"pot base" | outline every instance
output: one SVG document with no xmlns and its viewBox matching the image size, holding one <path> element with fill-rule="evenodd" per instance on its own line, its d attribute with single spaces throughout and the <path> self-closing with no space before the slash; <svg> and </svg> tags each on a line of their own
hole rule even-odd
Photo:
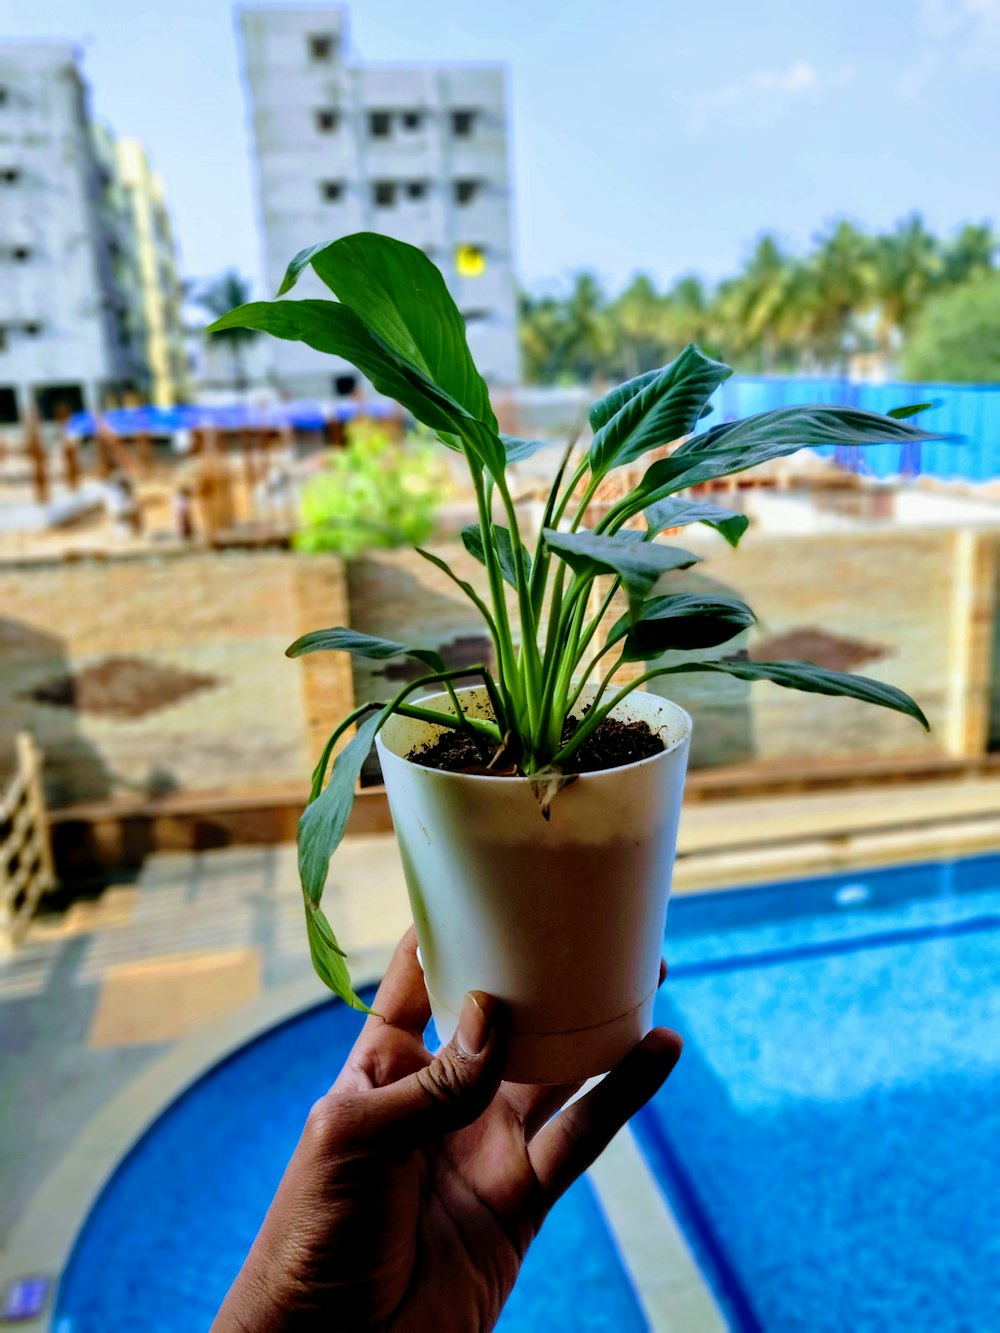
<svg viewBox="0 0 1000 1333">
<path fill-rule="evenodd" d="M 546 1033 L 511 1032 L 508 1039 L 508 1057 L 504 1078 L 508 1082 L 539 1085 L 577 1082 L 606 1073 L 624 1058 L 651 1029 L 656 987 L 639 1005 L 608 1022 L 586 1028 Z M 429 994 L 435 1026 L 443 1045 L 450 1041 L 457 1026 L 459 1016 L 437 1003 L 433 996 Z"/>
</svg>

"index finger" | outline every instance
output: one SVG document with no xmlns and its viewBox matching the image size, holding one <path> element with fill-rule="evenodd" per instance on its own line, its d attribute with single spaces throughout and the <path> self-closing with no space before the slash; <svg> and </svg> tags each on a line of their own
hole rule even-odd
<svg viewBox="0 0 1000 1333">
<path fill-rule="evenodd" d="M 417 938 L 415 928 L 411 925 L 397 946 L 372 1004 L 373 1013 L 366 1021 L 362 1035 L 384 1023 L 404 1029 L 421 1038 L 431 1016 L 431 1011 L 422 969 L 417 956 Z"/>
</svg>

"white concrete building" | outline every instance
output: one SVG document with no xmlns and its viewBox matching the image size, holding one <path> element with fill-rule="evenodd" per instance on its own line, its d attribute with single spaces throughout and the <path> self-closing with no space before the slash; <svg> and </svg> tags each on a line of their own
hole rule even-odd
<svg viewBox="0 0 1000 1333">
<path fill-rule="evenodd" d="M 440 268 L 466 320 L 472 353 L 488 382 L 499 387 L 516 384 L 518 377 L 515 282 L 513 274 L 505 80 L 503 68 L 491 66 L 364 66 L 347 56 L 347 15 L 345 9 L 265 7 L 240 10 L 250 104 L 268 289 L 276 291 L 288 262 L 301 248 L 359 230 L 377 231 L 420 246 Z M 275 375 L 280 389 L 297 397 L 328 397 L 354 391 L 355 373 L 300 343 L 273 343 Z M 330 296 L 310 272 L 296 287 L 294 296 Z"/>
<path fill-rule="evenodd" d="M 94 408 L 132 392 L 144 394 L 147 382 L 135 253 L 127 200 L 118 180 L 111 137 L 91 122 L 87 91 L 73 46 L 58 42 L 0 42 L 0 426 L 17 424 L 33 404 L 47 421 L 83 407 Z"/>
</svg>

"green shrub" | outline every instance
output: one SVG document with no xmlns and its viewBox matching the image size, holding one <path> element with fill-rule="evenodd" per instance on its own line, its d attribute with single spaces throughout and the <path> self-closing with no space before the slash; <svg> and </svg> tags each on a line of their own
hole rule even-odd
<svg viewBox="0 0 1000 1333">
<path fill-rule="evenodd" d="M 429 437 L 412 432 L 400 443 L 378 424 L 360 422 L 351 427 L 346 447 L 331 454 L 323 470 L 306 484 L 300 502 L 300 529 L 292 540 L 296 549 L 313 552 L 331 552 L 352 559 L 366 550 L 416 545 L 426 540 L 433 530 L 436 512 L 449 480 L 438 449 Z"/>
</svg>

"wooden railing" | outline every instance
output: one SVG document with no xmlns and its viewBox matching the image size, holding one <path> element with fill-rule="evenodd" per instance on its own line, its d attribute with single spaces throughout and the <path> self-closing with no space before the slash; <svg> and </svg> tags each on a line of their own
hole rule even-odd
<svg viewBox="0 0 1000 1333">
<path fill-rule="evenodd" d="M 29 734 L 21 732 L 16 739 L 16 771 L 6 790 L 0 797 L 0 949 L 13 946 L 22 938 L 41 896 L 55 885 L 47 817 L 41 777 L 42 756 Z"/>
</svg>

